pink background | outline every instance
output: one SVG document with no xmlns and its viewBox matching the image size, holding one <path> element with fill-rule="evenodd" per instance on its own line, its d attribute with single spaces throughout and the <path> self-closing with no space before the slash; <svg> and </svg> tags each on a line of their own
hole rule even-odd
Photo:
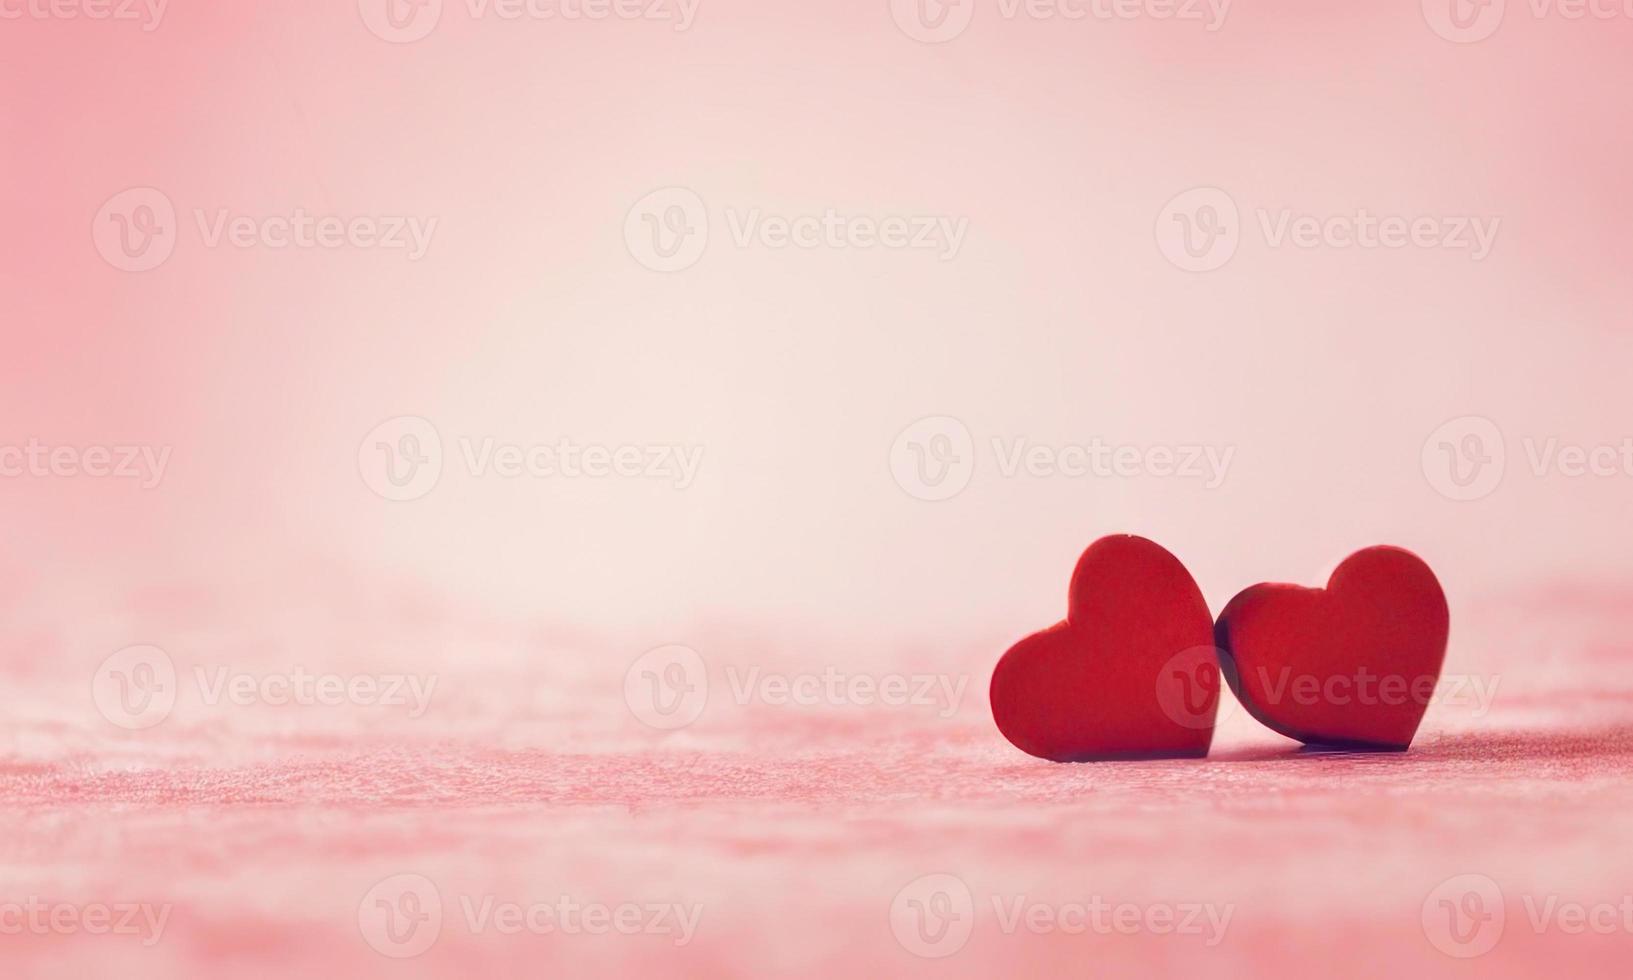
<svg viewBox="0 0 1633 980">
<path fill-rule="evenodd" d="M 170 447 L 162 482 L 30 474 L 0 479 L 1 826 L 8 828 L 0 902 L 174 902 L 165 938 L 148 949 L 117 936 L 0 935 L 10 975 L 532 974 L 575 967 L 704 975 L 1045 969 L 1529 975 L 1608 972 L 1633 938 L 1530 930 L 1521 896 L 1618 902 L 1633 890 L 1628 809 L 1627 508 L 1633 473 L 1534 472 L 1527 445 L 1617 446 L 1633 434 L 1626 286 L 1631 12 L 1574 20 L 1512 1 L 1496 34 L 1465 45 L 1435 35 L 1421 5 L 1236 0 L 1220 30 L 1176 20 L 1007 20 L 986 0 L 960 37 L 924 45 L 899 29 L 886 0 L 702 0 L 695 23 L 476 20 L 455 0 L 427 38 L 395 45 L 372 35 L 354 2 L 174 3 L 159 23 L 0 18 L 0 332 L 0 445 Z M 1233 713 L 1206 762 L 1060 768 L 1028 759 L 1001 741 L 983 702 L 991 664 L 1010 642 L 1059 618 L 1072 560 L 1094 537 L 1122 530 L 1155 538 L 1187 563 L 1214 609 L 1261 579 L 1315 583 L 1350 550 L 1385 541 L 1414 549 L 1437 569 L 1453 609 L 1448 674 L 1501 679 L 1489 712 L 1435 707 L 1409 757 L 1312 756 Z M 376 880 L 421 873 L 452 894 L 699 901 L 704 927 L 678 951 L 664 937 L 472 936 L 451 925 L 422 957 L 380 957 L 359 935 L 357 904 Z M 106 657 L 136 643 L 163 647 L 181 668 L 436 674 L 429 712 L 183 704 L 153 730 L 118 729 L 86 694 Z M 985 910 L 967 947 L 922 961 L 891 936 L 891 899 L 917 876 L 943 871 L 987 895 L 1234 903 L 1235 921 L 1217 948 L 1176 936 L 1003 935 Z M 722 667 L 941 674 L 969 681 L 958 711 L 732 704 Z M 697 482 L 476 477 L 458 461 L 459 435 L 509 442 L 702 447 Z M 960 253 L 734 245 L 725 214 L 934 215 L 969 221 Z M 1258 228 L 1257 210 L 1501 219 L 1493 251 L 1272 246 Z M 438 222 L 429 252 L 209 247 L 193 215 L 405 215 Z M 1158 476 L 1003 477 L 991 439 L 1234 449 L 1221 486 Z M 709 665 L 713 701 L 700 722 L 674 734 L 642 726 L 620 692 L 632 661 L 665 643 L 695 647 Z M 1468 961 L 1437 952 L 1418 919 L 1426 894 L 1460 873 L 1489 875 L 1508 895 L 1508 928 L 1496 950 Z M 702 261 L 675 274 L 643 268 L 623 235 L 627 212 L 651 190 L 680 186 L 708 202 L 712 231 Z M 384 501 L 358 471 L 364 435 L 400 415 L 431 419 L 446 444 L 442 481 L 423 500 Z M 943 503 L 918 500 L 891 477 L 897 434 L 924 416 L 953 416 L 974 435 L 977 465 L 967 489 Z M 1222 188 L 1242 211 L 1239 250 L 1215 271 L 1176 269 L 1155 240 L 1167 201 L 1192 187 Z M 118 192 L 156 187 L 176 206 L 175 253 L 147 272 L 117 270 L 98 252 L 97 213 Z M 1423 448 L 1443 422 L 1488 418 L 1507 453 L 1503 482 L 1478 500 L 1448 500 Z"/>
</svg>

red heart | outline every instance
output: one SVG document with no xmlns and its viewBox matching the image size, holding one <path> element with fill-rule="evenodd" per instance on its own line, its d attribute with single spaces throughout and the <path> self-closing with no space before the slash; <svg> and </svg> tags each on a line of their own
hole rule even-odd
<svg viewBox="0 0 1633 980">
<path fill-rule="evenodd" d="M 1222 612 L 1214 630 L 1222 665 L 1233 692 L 1253 716 L 1275 731 L 1302 742 L 1369 749 L 1404 750 L 1410 745 L 1438 681 L 1449 632 L 1449 612 L 1441 586 L 1428 566 L 1413 553 L 1394 547 L 1373 547 L 1349 556 L 1332 574 L 1324 590 L 1281 584 L 1256 584 L 1237 595 Z"/>
<path fill-rule="evenodd" d="M 1003 655 L 994 671 L 989 692 L 994 720 L 1007 739 L 1028 754 L 1055 761 L 1204 756 L 1210 746 L 1220 685 L 1212 638 L 1212 618 L 1202 594 L 1187 570 L 1173 555 L 1149 540 L 1127 535 L 1101 538 L 1084 551 L 1071 578 L 1067 620 L 1020 641 Z"/>
</svg>

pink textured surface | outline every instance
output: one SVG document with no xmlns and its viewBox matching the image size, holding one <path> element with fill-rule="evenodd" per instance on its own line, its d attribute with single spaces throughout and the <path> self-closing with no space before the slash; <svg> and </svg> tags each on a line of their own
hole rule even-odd
<svg viewBox="0 0 1633 980">
<path fill-rule="evenodd" d="M 437 726 L 361 716 L 325 735 L 304 734 L 277 711 L 174 720 L 153 731 L 114 736 L 92 724 L 38 723 L 17 727 L 0 778 L 10 895 L 173 904 L 163 939 L 148 948 L 125 936 L 9 936 L 0 954 L 12 975 L 364 975 L 444 977 L 612 969 L 701 976 L 916 971 L 975 977 L 1014 971 L 1205 971 L 1219 975 L 1456 976 L 1613 975 L 1630 937 L 1530 928 L 1527 901 L 1621 902 L 1633 877 L 1633 856 L 1623 847 L 1633 811 L 1633 685 L 1562 665 L 1596 663 L 1617 613 L 1503 601 L 1478 613 L 1517 636 L 1516 615 L 1575 649 L 1538 663 L 1506 662 L 1489 712 L 1435 705 L 1415 748 L 1405 756 L 1308 752 L 1263 731 L 1231 704 L 1209 760 L 1060 766 L 1026 758 L 1001 740 L 977 697 L 948 719 L 903 712 L 781 711 L 726 705 L 687 731 L 663 736 L 629 723 L 616 689 L 624 664 L 606 659 L 567 685 L 592 717 L 567 720 L 548 710 L 539 672 L 444 676 L 449 702 L 477 715 Z M 459 899 L 550 903 L 565 894 L 586 902 L 696 903 L 702 914 L 692 938 L 473 933 Z M 998 905 L 1020 898 L 1054 907 L 1096 898 L 1143 907 L 1208 903 L 1231 914 L 1216 945 L 1194 935 L 1005 932 Z M 1502 886 L 1509 918 L 1495 949 L 1466 963 L 1436 950 L 1421 923 L 1425 898 L 1448 877 L 1485 874 Z M 445 914 L 434 944 L 416 959 L 390 960 L 372 950 L 359 926 L 359 906 L 375 883 L 402 874 L 425 875 L 440 890 Z M 945 959 L 919 960 L 892 933 L 891 904 L 907 884 L 933 872 L 957 875 L 975 899 L 970 939 Z"/>
</svg>

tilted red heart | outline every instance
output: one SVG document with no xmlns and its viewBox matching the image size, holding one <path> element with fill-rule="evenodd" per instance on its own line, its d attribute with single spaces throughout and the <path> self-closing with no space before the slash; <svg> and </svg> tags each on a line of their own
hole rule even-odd
<svg viewBox="0 0 1633 980">
<path fill-rule="evenodd" d="M 1212 616 L 1198 587 L 1179 559 L 1149 540 L 1127 535 L 1102 538 L 1091 545 L 1079 559 L 1069 587 L 1067 620 L 1020 641 L 1003 655 L 993 673 L 989 697 L 997 727 L 1015 746 L 1032 755 L 1060 762 L 1112 759 L 1204 756 L 1211 742 L 1220 684 L 1212 636 Z"/>
<path fill-rule="evenodd" d="M 1325 589 L 1263 583 L 1240 592 L 1226 607 L 1216 623 L 1215 638 L 1225 675 L 1234 693 L 1251 714 L 1273 730 L 1305 743 L 1380 750 L 1404 750 L 1410 745 L 1438 681 L 1449 633 L 1449 612 L 1442 588 L 1430 568 L 1413 553 L 1394 547 L 1372 547 L 1356 553 L 1337 566 Z"/>
</svg>

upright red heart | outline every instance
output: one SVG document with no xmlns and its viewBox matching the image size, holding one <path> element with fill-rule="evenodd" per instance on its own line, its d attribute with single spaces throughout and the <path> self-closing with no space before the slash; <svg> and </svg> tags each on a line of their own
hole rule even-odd
<svg viewBox="0 0 1633 980">
<path fill-rule="evenodd" d="M 1394 547 L 1372 547 L 1350 556 L 1333 572 L 1325 589 L 1263 583 L 1244 590 L 1227 605 L 1216 623 L 1215 638 L 1227 680 L 1239 700 L 1255 718 L 1277 732 L 1306 743 L 1381 750 L 1404 750 L 1410 745 L 1438 681 L 1449 633 L 1449 612 L 1442 588 L 1430 568 L 1413 553 Z"/>
<path fill-rule="evenodd" d="M 1083 553 L 1071 578 L 1067 620 L 1020 641 L 1004 654 L 994 670 L 989 699 L 998 729 L 1017 747 L 1034 756 L 1061 762 L 1112 759 L 1205 756 L 1212 737 L 1220 683 L 1212 637 L 1212 618 L 1202 594 L 1187 570 L 1172 554 L 1149 540 L 1127 535 L 1100 538 Z"/>
</svg>

